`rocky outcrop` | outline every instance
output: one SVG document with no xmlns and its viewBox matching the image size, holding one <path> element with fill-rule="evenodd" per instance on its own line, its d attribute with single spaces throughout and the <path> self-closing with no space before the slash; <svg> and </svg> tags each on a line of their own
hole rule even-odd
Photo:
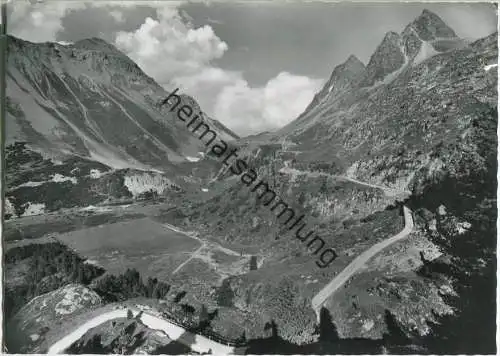
<svg viewBox="0 0 500 356">
<path fill-rule="evenodd" d="M 64 320 L 70 320 L 70 318 L 80 312 L 88 310 L 101 304 L 102 301 L 100 296 L 90 289 L 82 285 L 76 284 L 69 284 L 51 292 L 35 297 L 17 312 L 8 324 L 10 337 L 9 340 L 13 348 L 20 347 L 19 352 L 36 352 L 45 339 L 45 335 L 56 325 Z"/>
</svg>

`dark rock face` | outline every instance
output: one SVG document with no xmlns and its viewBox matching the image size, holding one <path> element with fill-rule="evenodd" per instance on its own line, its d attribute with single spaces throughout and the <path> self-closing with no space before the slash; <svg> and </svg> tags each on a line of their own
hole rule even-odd
<svg viewBox="0 0 500 356">
<path fill-rule="evenodd" d="M 322 89 L 314 97 L 312 101 L 304 111 L 304 112 L 300 117 L 307 113 L 312 108 L 316 106 L 320 102 L 326 98 L 334 98 L 343 92 L 353 88 L 359 80 L 360 76 L 365 69 L 365 65 L 355 56 L 351 55 L 345 62 L 335 67 L 329 79 Z"/>
<path fill-rule="evenodd" d="M 408 57 L 412 58 L 418 53 L 420 49 L 422 44 L 421 40 L 411 25 L 410 25 L 405 28 L 405 29 L 402 34 L 404 46 L 405 55 Z"/>
<path fill-rule="evenodd" d="M 423 41 L 430 42 L 431 46 L 438 52 L 443 52 L 462 43 L 461 42 L 453 30 L 437 15 L 427 10 L 424 10 L 421 15 L 407 26 L 402 33 L 403 42 L 406 56 L 409 58 L 413 58 L 417 55 L 421 48 Z M 449 46 L 442 46 L 443 43 L 449 43 Z"/>
<path fill-rule="evenodd" d="M 394 72 L 403 66 L 405 62 L 405 56 L 402 50 L 402 40 L 400 35 L 394 32 L 387 33 L 382 42 L 377 48 L 375 52 L 370 59 L 366 69 L 364 77 L 361 83 L 361 86 L 371 86 L 378 80 L 382 79 L 387 75 Z"/>
<path fill-rule="evenodd" d="M 438 16 L 432 12 L 425 9 L 419 17 L 413 21 L 411 25 L 415 30 L 419 37 L 423 40 L 427 41 L 438 38 L 448 38 L 457 37 L 454 31 Z"/>
<path fill-rule="evenodd" d="M 352 55 L 345 62 L 335 68 L 331 75 L 329 81 L 325 85 L 324 89 L 328 88 L 328 92 L 336 94 L 347 88 L 352 87 L 356 82 L 360 74 L 365 70 L 365 66 L 356 56 Z"/>
</svg>

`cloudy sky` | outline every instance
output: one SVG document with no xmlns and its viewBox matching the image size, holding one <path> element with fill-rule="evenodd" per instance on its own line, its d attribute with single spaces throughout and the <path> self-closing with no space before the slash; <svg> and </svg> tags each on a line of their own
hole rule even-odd
<svg viewBox="0 0 500 356">
<path fill-rule="evenodd" d="M 261 2 L 229 3 L 221 2 L 145 1 L 107 2 L 95 0 L 91 3 L 71 0 L 40 2 L 19 0 L 9 4 L 8 30 L 12 34 L 33 42 L 55 41 L 71 42 L 90 37 L 100 37 L 112 43 L 135 61 L 144 71 L 167 89 L 179 88 L 197 99 L 204 111 L 241 135 L 251 134 L 280 127 L 297 117 L 328 78 L 334 67 L 353 54 L 366 63 L 386 32 L 393 30 L 399 32 L 426 8 L 436 13 L 462 37 L 472 40 L 485 36 L 495 31 L 497 24 L 495 8 L 486 4 L 374 3 L 283 2 L 277 1 L 270 3 Z"/>
</svg>

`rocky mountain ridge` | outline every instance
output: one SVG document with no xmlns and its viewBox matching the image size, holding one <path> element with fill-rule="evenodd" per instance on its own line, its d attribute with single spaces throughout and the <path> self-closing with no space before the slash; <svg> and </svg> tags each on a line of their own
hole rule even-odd
<svg viewBox="0 0 500 356">
<path fill-rule="evenodd" d="M 397 198 L 385 196 L 379 189 L 365 188 L 341 179 L 345 177 L 399 191 L 411 191 L 412 200 L 446 179 L 456 182 L 473 180 L 488 181 L 496 151 L 497 103 L 497 32 L 467 45 L 436 15 L 426 10 L 401 33 L 391 32 L 386 35 L 366 66 L 352 57 L 345 63 L 335 68 L 330 79 L 318 93 L 302 115 L 277 132 L 240 139 L 240 156 L 244 156 L 262 179 L 297 210 L 308 214 L 308 222 L 340 252 L 338 269 L 342 268 L 350 257 L 372 245 L 378 238 L 383 239 L 398 231 L 394 208 Z M 232 175 L 222 173 L 206 188 L 212 193 L 200 201 L 184 202 L 176 216 L 173 212 L 165 217 L 169 221 L 200 231 L 210 238 L 239 246 L 243 245 L 258 249 L 259 269 L 247 275 L 229 278 L 229 283 L 238 299 L 234 307 L 262 316 L 261 309 L 276 318 L 285 338 L 303 342 L 306 336 L 299 333 L 307 326 L 297 326 L 287 315 L 301 315 L 310 297 L 304 289 L 304 278 L 317 276 L 320 285 L 338 271 L 325 271 L 322 276 L 313 270 L 311 259 L 299 252 L 293 238 L 281 231 L 272 214 Z M 388 266 L 377 266 L 391 270 L 390 276 L 377 277 L 378 285 L 373 286 L 373 276 L 346 289 L 353 294 L 365 293 L 365 287 L 376 294 L 404 326 L 421 335 L 433 321 L 432 310 L 449 310 L 439 289 L 451 290 L 446 283 L 417 276 L 422 260 L 405 252 L 413 267 L 404 269 L 388 255 Z M 342 325 L 344 335 L 381 335 L 377 319 L 361 322 L 359 310 L 347 298 L 335 319 Z M 413 303 L 391 303 L 383 290 L 408 290 L 403 298 L 428 298 L 417 291 L 429 291 L 433 296 L 431 304 L 417 303 L 418 313 L 424 318 L 415 324 Z M 435 251 L 437 247 L 427 234 L 417 232 L 399 248 L 405 251 Z M 290 290 L 289 299 L 268 309 L 265 291 L 284 290 L 283 284 Z M 446 206 L 455 196 L 440 197 Z M 340 299 L 333 299 L 332 305 L 340 304 Z"/>
<path fill-rule="evenodd" d="M 285 142 L 294 149 L 296 160 L 339 161 L 346 175 L 394 187 L 411 188 L 418 171 L 440 164 L 432 153 L 442 141 L 462 146 L 461 151 L 474 152 L 472 136 L 478 131 L 474 123 L 483 112 L 496 107 L 496 33 L 470 44 L 456 37 L 455 32 L 434 14 L 426 10 L 415 20 L 400 34 L 389 32 L 375 51 L 363 73 L 358 74 L 358 83 L 344 90 L 323 96 L 321 100 L 315 100 L 301 116 L 276 133 L 270 141 L 278 143 Z M 327 93 L 332 83 L 328 83 L 319 93 Z"/>
<path fill-rule="evenodd" d="M 174 163 L 188 161 L 190 157 L 198 157 L 206 149 L 202 143 L 174 119 L 173 114 L 157 105 L 169 94 L 131 60 L 112 45 L 98 38 L 85 39 L 70 45 L 62 45 L 55 43 L 32 43 L 9 36 L 7 79 L 7 143 L 22 141 L 47 156 L 58 158 L 72 156 L 88 158 L 115 168 L 131 168 L 145 170 L 171 170 Z M 205 118 L 223 139 L 232 140 L 238 137 L 221 124 L 205 116 Z M 184 95 L 183 101 L 194 102 L 193 98 Z"/>
<path fill-rule="evenodd" d="M 238 178 L 221 169 L 215 178 L 213 165 L 196 173 L 192 166 L 185 167 L 186 176 L 196 177 L 202 184 L 203 194 L 182 195 L 155 218 L 237 251 L 252 254 L 255 265 L 248 273 L 228 276 L 219 286 L 207 281 L 192 283 L 201 273 L 216 274 L 212 266 L 199 258 L 187 265 L 197 269 L 171 279 L 189 298 L 213 307 L 224 306 L 216 326 L 222 334 L 237 330 L 256 333 L 255 338 L 272 322 L 279 337 L 297 344 L 311 343 L 315 337 L 315 316 L 310 306 L 312 296 L 358 255 L 375 244 L 401 231 L 400 198 L 386 194 L 384 186 L 396 191 L 411 191 L 411 196 L 403 202 L 415 212 L 415 230 L 408 239 L 384 252 L 327 302 L 333 321 L 339 328 L 337 337 L 380 339 L 391 326 L 401 325 L 396 342 L 407 343 L 406 333 L 420 340 L 452 309 L 448 303 L 456 287 L 453 283 L 459 273 L 448 254 L 458 255 L 464 251 L 473 251 L 478 255 L 461 259 L 459 283 L 467 284 L 470 265 L 480 262 L 484 250 L 494 251 L 489 242 L 492 229 L 485 223 L 494 209 L 488 192 L 493 192 L 497 141 L 497 33 L 467 45 L 436 15 L 426 10 L 401 33 L 391 32 L 386 35 L 366 66 L 353 56 L 333 70 L 331 78 L 302 115 L 279 131 L 239 140 L 240 153 L 263 179 L 298 212 L 306 214 L 308 225 L 340 254 L 329 268 L 319 271 L 309 253 L 277 223 L 275 218 Z M 98 81 L 97 95 L 116 104 L 118 97 L 141 96 L 148 80 L 141 77 L 132 88 L 125 95 L 112 84 L 113 93 L 104 92 Z M 100 127 L 94 119 L 82 131 L 91 138 L 68 150 L 88 150 L 89 142 L 99 142 Z M 78 104 L 58 96 L 57 111 Z M 103 47 L 101 54 L 111 50 L 106 45 L 92 40 L 79 45 Z M 198 153 L 181 145 L 172 157 Z M 41 79 L 46 89 L 37 94 L 37 100 L 54 85 L 47 79 Z M 137 155 L 137 159 L 154 163 L 155 157 Z M 140 184 L 158 185 L 158 179 L 150 179 Z M 443 217 L 441 205 L 449 207 L 448 216 Z M 85 175 L 90 177 L 93 167 L 85 167 Z M 105 80 L 120 82 L 120 77 L 112 76 Z M 188 163 L 172 164 L 172 171 Z M 55 78 L 53 74 L 44 73 L 41 78 Z M 471 210 L 478 202 L 484 208 Z M 201 168 L 207 160 L 194 163 Z M 90 179 L 70 175 L 65 178 Z M 142 145 L 138 152 L 146 154 Z"/>
</svg>

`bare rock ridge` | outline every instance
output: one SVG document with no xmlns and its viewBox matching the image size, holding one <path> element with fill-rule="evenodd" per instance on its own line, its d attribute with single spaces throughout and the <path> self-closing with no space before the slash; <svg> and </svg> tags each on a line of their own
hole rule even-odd
<svg viewBox="0 0 500 356">
<path fill-rule="evenodd" d="M 495 33 L 469 44 L 460 38 L 436 15 L 426 10 L 406 27 L 402 33 L 388 32 L 362 71 L 360 65 L 355 65 L 355 79 L 346 84 L 345 80 L 333 75 L 303 114 L 276 133 L 271 140 L 275 142 L 289 142 L 300 155 L 296 160 L 336 161 L 346 174 L 380 182 L 389 186 L 407 187 L 433 171 L 432 165 L 442 161 L 457 164 L 452 157 L 460 157 L 460 149 L 474 152 L 472 140 L 477 131 L 471 122 L 479 119 L 481 109 L 489 110 L 496 106 L 496 69 L 487 70 L 485 66 L 496 63 L 497 49 Z M 446 157 L 436 158 L 443 142 L 452 142 Z M 471 119 L 469 112 L 474 112 L 475 119 Z"/>
<path fill-rule="evenodd" d="M 312 101 L 304 111 L 304 113 L 328 96 L 333 96 L 351 88 L 357 83 L 359 76 L 365 69 L 365 65 L 354 55 L 350 55 L 345 62 L 335 67 L 329 79 L 323 87 L 314 97 Z"/>
<path fill-rule="evenodd" d="M 365 66 L 355 55 L 350 55 L 348 59 L 343 63 L 335 67 L 328 81 L 320 93 L 333 93 L 332 96 L 341 91 L 349 88 L 353 86 L 361 73 L 365 70 Z"/>
<path fill-rule="evenodd" d="M 459 39 L 455 33 L 440 17 L 429 10 L 425 9 L 420 15 L 405 28 L 401 34 L 392 31 L 387 33 L 371 58 L 367 67 L 365 76 L 360 86 L 370 86 L 387 75 L 394 72 L 415 59 L 422 49 L 427 43 L 437 52 L 441 52 L 450 49 L 458 47 L 463 41 Z"/>
<path fill-rule="evenodd" d="M 123 56 L 123 53 L 118 50 L 115 46 L 98 37 L 91 37 L 93 38 L 83 39 L 76 42 L 72 45 L 70 47 L 85 49 L 94 51 L 118 54 Z"/>
<path fill-rule="evenodd" d="M 362 86 L 371 86 L 378 80 L 382 79 L 387 75 L 401 68 L 406 63 L 406 58 L 402 49 L 402 39 L 400 35 L 395 32 L 388 32 L 371 57 L 365 71 L 364 77 L 360 84 Z"/>
<path fill-rule="evenodd" d="M 457 37 L 456 33 L 437 15 L 430 11 L 426 9 L 424 9 L 420 16 L 413 21 L 409 26 L 413 28 L 417 33 L 422 40 L 427 41 L 434 39 L 441 38 L 450 38 Z"/>
<path fill-rule="evenodd" d="M 335 67 L 329 79 L 300 116 L 279 132 L 287 132 L 301 122 L 306 122 L 312 116 L 316 117 L 322 112 L 320 105 L 331 105 L 341 97 L 346 98 L 349 92 L 362 88 L 369 89 L 375 85 L 391 81 L 399 74 L 429 58 L 437 54 L 466 47 L 468 43 L 458 37 L 454 31 L 440 17 L 429 10 L 425 9 L 417 18 L 407 25 L 401 33 L 391 31 L 386 34 L 370 58 L 366 66 L 352 54 L 347 61 Z"/>
<path fill-rule="evenodd" d="M 33 43 L 9 36 L 9 49 L 7 72 L 7 143 L 22 141 L 52 157 L 70 156 L 74 155 L 89 158 L 114 168 L 126 168 L 168 170 L 177 162 L 182 162 L 206 149 L 205 145 L 184 128 L 168 109 L 158 107 L 157 103 L 164 99 L 168 94 L 163 88 L 141 70 L 139 66 L 114 46 L 99 38 L 85 39 L 70 45 L 63 45 L 55 43 Z M 232 140 L 238 137 L 216 120 L 205 117 L 223 139 Z"/>
</svg>

